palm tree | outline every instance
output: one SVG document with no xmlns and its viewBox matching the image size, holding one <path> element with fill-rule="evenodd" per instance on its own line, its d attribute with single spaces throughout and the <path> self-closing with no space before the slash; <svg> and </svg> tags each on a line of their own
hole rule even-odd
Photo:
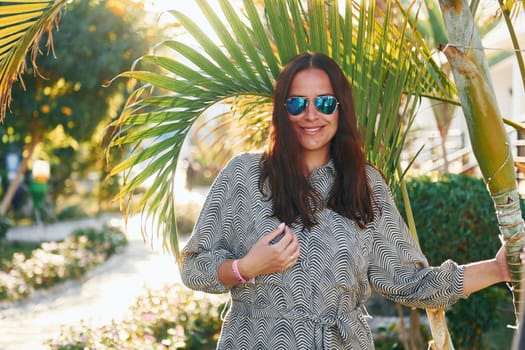
<svg viewBox="0 0 525 350">
<path fill-rule="evenodd" d="M 416 27 L 425 39 L 425 42 L 433 48 L 437 48 L 441 44 L 446 44 L 448 41 L 447 31 L 443 17 L 440 9 L 438 0 L 424 0 L 426 16 L 422 16 L 422 8 L 415 8 L 408 14 L 414 19 Z M 443 162 L 442 173 L 447 173 L 449 170 L 449 162 L 446 141 L 455 112 L 460 105 L 457 101 L 452 102 L 442 101 L 432 101 L 431 105 L 432 110 L 441 139 L 441 145 Z M 479 10 L 479 1 L 473 1 L 471 7 L 473 16 L 479 29 L 481 38 L 488 34 L 501 23 L 503 17 L 511 26 L 509 28 L 512 34 L 512 23 L 508 22 L 507 16 L 504 16 L 505 12 L 501 12 L 503 15 L 495 15 L 487 10 L 483 11 Z M 489 67 L 511 56 L 513 52 L 507 51 L 500 51 L 491 55 L 487 54 L 487 59 Z M 451 68 L 447 61 L 441 63 L 441 68 L 447 75 L 451 75 Z"/>
<path fill-rule="evenodd" d="M 254 1 L 243 1 L 248 24 L 244 23 L 229 1 L 219 1 L 229 25 L 225 26 L 205 0 L 197 0 L 199 5 L 222 42 L 218 46 L 189 18 L 176 10 L 170 12 L 198 42 L 199 47 L 195 48 L 176 40 L 167 40 L 158 45 L 158 50 L 167 53 L 142 57 L 136 68 L 119 76 L 140 80 L 144 84 L 135 90 L 120 118 L 113 124 L 120 129 L 113 138 L 112 148 L 129 143 L 136 146 L 150 143 L 113 169 L 114 174 L 128 171 L 138 164 L 150 161 L 146 171 L 129 178 L 120 194 L 121 198 L 128 196 L 146 179 L 157 173 L 156 179 L 152 187 L 134 208 L 146 210 L 146 214 L 157 218 L 159 226 L 165 224 L 166 237 L 171 241 L 174 254 L 178 254 L 177 241 L 172 213 L 174 193 L 170 189 L 181 146 L 194 122 L 211 107 L 220 102 L 233 106 L 229 115 L 233 120 L 249 123 L 256 116 L 257 127 L 246 134 L 247 142 L 255 136 L 266 133 L 270 114 L 273 83 L 283 64 L 300 52 L 313 51 L 329 54 L 343 67 L 354 87 L 356 106 L 369 160 L 380 167 L 393 186 L 399 179 L 395 175 L 404 137 L 414 117 L 421 94 L 450 100 L 453 88 L 447 78 L 437 68 L 420 36 L 415 33 L 410 37 L 405 33 L 413 29 L 406 20 L 399 30 L 388 13 L 382 13 L 372 4 L 360 6 L 347 1 L 346 7 L 340 9 L 337 2 L 311 1 L 307 8 L 295 1 L 275 0 L 265 1 L 265 24 Z M 379 15 L 383 21 L 375 20 Z"/>
<path fill-rule="evenodd" d="M 26 69 L 26 54 L 31 50 L 31 62 L 36 70 L 36 58 L 39 51 L 39 41 L 44 33 L 48 33 L 48 41 L 46 45 L 48 50 L 52 50 L 52 31 L 58 24 L 68 0 L 26 1 L 18 1 L 0 2 L 0 17 L 2 24 L 0 31 L 0 72 L 0 123 L 5 117 L 6 110 L 9 106 L 11 86 Z"/>
<path fill-rule="evenodd" d="M 254 139 L 261 140 L 267 131 L 274 81 L 284 63 L 300 52 L 313 51 L 326 53 L 340 64 L 353 85 L 357 113 L 369 160 L 380 167 L 393 187 L 399 182 L 405 169 L 396 176 L 405 137 L 417 110 L 420 95 L 424 95 L 443 100 L 451 100 L 455 88 L 432 59 L 425 43 L 406 17 L 392 19 L 389 1 L 384 12 L 372 3 L 357 4 L 347 0 L 342 9 L 337 1 L 309 1 L 306 7 L 302 2 L 281 0 L 268 0 L 264 2 L 264 17 L 254 1 L 244 0 L 244 20 L 240 17 L 229 1 L 219 0 L 227 25 L 223 23 L 205 0 L 198 0 L 198 4 L 220 40 L 220 44 L 216 44 L 188 17 L 177 11 L 170 12 L 196 41 L 198 47 L 191 47 L 177 40 L 167 40 L 156 47 L 160 54 L 143 56 L 134 70 L 122 73 L 120 77 L 140 80 L 142 84 L 133 94 L 120 118 L 112 126 L 120 131 L 114 135 L 112 148 L 131 143 L 137 150 L 126 160 L 113 168 L 113 174 L 126 173 L 126 181 L 119 195 L 120 199 L 130 198 L 141 183 L 154 176 L 153 184 L 133 206 L 127 201 L 126 212 L 142 210 L 146 217 L 154 218 L 166 246 L 180 260 L 174 203 L 178 199 L 173 187 L 179 153 L 191 127 L 210 108 L 219 103 L 230 105 L 232 110 L 225 115 L 231 120 L 252 126 L 245 135 L 248 143 Z M 451 345 L 441 309 L 431 315 L 441 343 Z M 144 170 L 138 173 L 132 173 L 133 167 L 145 165 Z"/>
<path fill-rule="evenodd" d="M 519 254 L 525 243 L 525 229 L 520 206 L 516 180 L 514 163 L 512 159 L 511 146 L 504 127 L 503 119 L 499 110 L 488 69 L 487 59 L 482 49 L 482 44 L 469 6 L 465 0 L 440 0 L 440 4 L 450 40 L 453 44 L 441 47 L 443 52 L 450 63 L 468 128 L 472 147 L 488 189 L 493 199 L 498 220 L 501 237 L 507 247 L 507 255 L 511 271 L 512 285 L 517 326 L 519 322 L 519 314 L 522 310 L 521 303 L 521 288 L 522 270 Z"/>
<path fill-rule="evenodd" d="M 305 51 L 317 51 L 329 54 L 343 67 L 354 87 L 357 112 L 369 159 L 381 168 L 393 187 L 401 180 L 404 169 L 396 177 L 396 171 L 405 136 L 414 117 L 421 95 L 452 102 L 455 88 L 434 62 L 422 38 L 404 16 L 401 24 L 392 21 L 389 2 L 383 12 L 372 2 L 353 3 L 348 0 L 341 9 L 337 1 L 310 0 L 306 6 L 301 2 L 282 0 L 265 0 L 263 11 L 256 6 L 257 0 L 244 0 L 244 17 L 240 17 L 227 0 L 219 0 L 227 25 L 223 24 L 205 0 L 197 0 L 199 5 L 220 39 L 220 45 L 211 41 L 190 18 L 176 11 L 170 13 L 197 41 L 199 47 L 191 47 L 177 40 L 168 40 L 158 45 L 159 54 L 142 57 L 137 68 L 119 76 L 140 80 L 143 84 L 135 90 L 119 120 L 113 125 L 119 128 L 113 139 L 112 147 L 130 143 L 137 150 L 130 158 L 114 167 L 113 174 L 124 172 L 129 175 L 119 197 L 123 199 L 133 195 L 133 191 L 148 178 L 155 174 L 154 184 L 134 207 L 127 201 L 127 210 L 143 210 L 146 216 L 155 218 L 166 245 L 179 259 L 173 179 L 181 146 L 194 122 L 213 105 L 220 103 L 231 105 L 230 119 L 250 125 L 246 138 L 253 136 L 263 139 L 268 126 L 273 82 L 283 64 L 296 54 Z M 18 20 L 19 29 L 2 29 L 26 39 L 1 46 L 0 67 L 2 112 L 8 106 L 9 88 L 23 65 L 25 54 L 44 28 L 55 22 L 66 1 L 49 1 L 38 16 L 33 17 L 36 4 L 1 6 L 0 15 L 29 12 L 27 16 Z M 452 348 L 446 329 L 436 330 L 444 325 L 442 314 L 437 313 L 441 320 L 433 327 L 434 338 L 439 340 L 436 349 Z M 143 172 L 129 176 L 130 170 L 144 162 L 148 165 Z M 34 26 L 26 26 L 30 21 Z"/>
</svg>

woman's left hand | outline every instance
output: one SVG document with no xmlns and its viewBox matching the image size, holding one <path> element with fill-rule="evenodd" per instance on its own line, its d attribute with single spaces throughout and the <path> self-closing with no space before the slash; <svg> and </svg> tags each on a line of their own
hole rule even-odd
<svg viewBox="0 0 525 350">
<path fill-rule="evenodd" d="M 498 251 L 495 258 L 499 269 L 502 280 L 507 282 L 511 280 L 510 272 L 507 259 L 506 253 L 506 249 L 504 245 L 502 245 Z"/>
<path fill-rule="evenodd" d="M 510 281 L 511 279 L 506 253 L 506 249 L 504 245 L 502 245 L 496 255 L 496 261 L 500 270 L 501 275 L 504 281 Z M 525 265 L 525 247 L 523 247 L 522 251 L 519 255 L 521 262 L 522 265 Z"/>
<path fill-rule="evenodd" d="M 504 245 L 502 245 L 494 258 L 487 260 L 470 263 L 465 265 L 463 287 L 464 295 L 469 295 L 494 284 L 502 282 L 511 282 L 511 276 L 506 253 L 506 249 Z M 525 264 L 525 251 L 522 251 L 519 256 L 522 264 Z"/>
</svg>

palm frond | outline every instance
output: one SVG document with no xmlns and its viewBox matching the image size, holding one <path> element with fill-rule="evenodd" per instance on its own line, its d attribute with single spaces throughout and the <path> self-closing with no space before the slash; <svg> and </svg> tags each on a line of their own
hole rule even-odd
<svg viewBox="0 0 525 350">
<path fill-rule="evenodd" d="M 48 50 L 52 50 L 52 38 L 51 33 L 54 27 L 58 26 L 63 11 L 68 0 L 33 1 L 29 0 L 11 0 L 0 3 L 0 19 L 2 23 L 0 27 L 0 68 L 0 123 L 4 119 L 11 100 L 11 89 L 12 85 L 26 69 L 26 56 L 29 51 L 32 64 L 36 71 L 36 58 L 39 52 L 39 41 L 44 33 L 48 33 L 48 40 L 46 45 Z"/>
<path fill-rule="evenodd" d="M 320 0 L 310 1 L 308 7 L 302 2 L 287 0 L 265 0 L 263 17 L 253 0 L 243 0 L 243 17 L 225 0 L 219 2 L 227 23 L 222 22 L 205 0 L 197 0 L 199 5 L 218 38 L 220 43 L 213 42 L 192 19 L 180 12 L 172 11 L 174 17 L 196 41 L 194 47 L 174 39 L 158 44 L 158 54 L 143 57 L 139 62 L 136 70 L 122 73 L 120 77 L 138 79 L 142 84 L 132 96 L 121 116 L 112 126 L 118 128 L 110 147 L 118 147 L 126 142 L 135 146 L 129 158 L 116 166 L 111 174 L 126 173 L 126 182 L 118 198 L 130 196 L 145 179 L 155 177 L 154 188 L 146 192 L 139 203 L 147 217 L 154 217 L 159 231 L 178 259 L 178 235 L 176 231 L 174 205 L 177 195 L 169 184 L 173 184 L 180 149 L 197 121 L 207 115 L 220 139 L 221 131 L 234 125 L 243 132 L 238 139 L 255 147 L 260 147 L 268 135 L 273 85 L 282 65 L 300 52 L 322 52 L 333 57 L 345 71 L 354 87 L 356 107 L 360 125 L 365 135 L 368 158 L 382 168 L 388 177 L 393 179 L 406 132 L 410 126 L 418 103 L 418 96 L 424 93 L 437 98 L 450 98 L 451 84 L 439 70 L 430 72 L 427 68 L 432 63 L 432 56 L 420 36 L 415 35 L 407 20 L 398 25 L 386 14 L 377 11 L 373 2 L 369 4 L 365 1 L 360 5 L 349 0 L 342 6 Z M 220 104 L 224 106 L 220 113 L 211 114 L 212 107 Z M 233 140 L 222 140 L 210 143 L 219 145 Z M 142 167 L 138 175 L 132 171 L 138 166 Z"/>
</svg>

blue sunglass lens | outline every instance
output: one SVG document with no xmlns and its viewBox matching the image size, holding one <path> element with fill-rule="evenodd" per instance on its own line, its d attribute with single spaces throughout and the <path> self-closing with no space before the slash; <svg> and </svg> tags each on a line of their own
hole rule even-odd
<svg viewBox="0 0 525 350">
<path fill-rule="evenodd" d="M 338 103 L 335 97 L 331 96 L 319 96 L 314 99 L 314 102 L 315 106 L 321 113 L 326 114 L 331 114 L 335 112 Z"/>
<path fill-rule="evenodd" d="M 291 97 L 286 100 L 286 106 L 288 113 L 295 116 L 296 115 L 300 114 L 306 109 L 307 105 L 307 99 L 302 97 Z"/>
</svg>

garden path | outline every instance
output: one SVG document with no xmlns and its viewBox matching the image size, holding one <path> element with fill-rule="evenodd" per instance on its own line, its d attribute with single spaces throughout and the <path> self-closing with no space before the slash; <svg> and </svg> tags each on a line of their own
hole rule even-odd
<svg viewBox="0 0 525 350">
<path fill-rule="evenodd" d="M 111 257 L 107 262 L 92 269 L 80 280 L 68 281 L 49 290 L 43 290 L 32 293 L 28 299 L 13 303 L 0 303 L 0 350 L 32 350 L 49 349 L 45 344 L 46 339 L 54 338 L 58 335 L 62 325 L 73 325 L 82 323 L 95 326 L 109 323 L 125 316 L 129 307 L 137 297 L 145 292 L 145 287 L 152 288 L 160 287 L 166 282 L 175 282 L 180 281 L 177 267 L 172 257 L 163 253 L 161 249 L 145 244 L 140 232 L 140 218 L 131 217 L 125 229 L 129 242 L 124 251 Z M 56 235 L 58 230 L 67 229 L 71 231 L 73 227 L 61 226 L 53 229 L 52 225 L 47 225 L 46 230 Z M 30 236 L 43 234 L 37 231 L 44 228 L 31 227 L 26 234 Z M 24 234 L 23 229 L 16 227 L 18 237 Z M 122 225 L 124 220 L 117 219 Z"/>
</svg>

